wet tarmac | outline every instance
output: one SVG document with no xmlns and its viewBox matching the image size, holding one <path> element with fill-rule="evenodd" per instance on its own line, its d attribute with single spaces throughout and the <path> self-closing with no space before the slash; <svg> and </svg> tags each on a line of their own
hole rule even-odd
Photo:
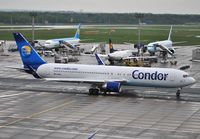
<svg viewBox="0 0 200 139">
<path fill-rule="evenodd" d="M 177 54 L 178 66 L 171 66 L 170 64 L 158 65 L 162 67 L 168 67 L 179 68 L 180 66 L 189 64 L 191 68 L 187 70 L 197 81 L 197 83 L 182 90 L 180 99 L 176 99 L 175 95 L 176 89 L 143 88 L 137 87 L 128 87 L 122 88 L 125 90 L 123 94 L 119 95 L 114 94 L 105 96 L 101 95 L 97 96 L 89 96 L 87 92 L 90 84 L 82 84 L 50 82 L 35 79 L 30 75 L 8 68 L 4 68 L 7 66 L 20 66 L 21 62 L 17 52 L 9 53 L 10 56 L 0 56 L 0 139 L 58 139 L 87 139 L 92 133 L 97 132 L 94 139 L 127 139 L 138 138 L 142 139 L 157 138 L 190 139 L 200 139 L 200 68 L 199 70 L 200 63 L 190 61 L 192 52 L 196 47 L 182 47 L 177 50 Z M 95 58 L 90 56 L 81 56 L 80 63 L 96 64 Z M 52 61 L 52 58 L 45 58 L 49 61 Z"/>
</svg>

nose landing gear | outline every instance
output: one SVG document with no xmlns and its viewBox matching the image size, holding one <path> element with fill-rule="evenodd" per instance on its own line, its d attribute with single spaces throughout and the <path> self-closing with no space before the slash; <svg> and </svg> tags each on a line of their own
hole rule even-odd
<svg viewBox="0 0 200 139">
<path fill-rule="evenodd" d="M 177 92 L 176 93 L 176 97 L 179 98 L 180 98 L 180 95 L 182 88 L 178 88 Z"/>
</svg>

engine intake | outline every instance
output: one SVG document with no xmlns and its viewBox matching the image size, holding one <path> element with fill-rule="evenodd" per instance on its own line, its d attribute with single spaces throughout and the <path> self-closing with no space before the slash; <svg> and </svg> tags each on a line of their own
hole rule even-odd
<svg viewBox="0 0 200 139">
<path fill-rule="evenodd" d="M 174 55 L 175 51 L 173 48 L 169 48 L 169 49 Z"/>
</svg>

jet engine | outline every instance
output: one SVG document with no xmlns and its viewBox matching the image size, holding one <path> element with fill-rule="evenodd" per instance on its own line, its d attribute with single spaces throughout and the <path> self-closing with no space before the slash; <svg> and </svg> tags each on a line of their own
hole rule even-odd
<svg viewBox="0 0 200 139">
<path fill-rule="evenodd" d="M 175 53 L 175 49 L 171 48 L 168 49 L 174 54 Z"/>
<path fill-rule="evenodd" d="M 113 92 L 121 92 L 121 84 L 117 82 L 108 82 L 104 84 L 103 83 L 102 88 L 105 89 L 106 91 Z"/>
</svg>

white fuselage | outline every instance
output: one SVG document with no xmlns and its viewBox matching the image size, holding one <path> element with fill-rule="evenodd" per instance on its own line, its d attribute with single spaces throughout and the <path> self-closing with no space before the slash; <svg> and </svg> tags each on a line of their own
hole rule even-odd
<svg viewBox="0 0 200 139">
<path fill-rule="evenodd" d="M 37 74 L 43 78 L 52 78 L 63 79 L 72 78 L 75 80 L 83 79 L 86 82 L 92 80 L 102 81 L 102 80 L 106 82 L 111 81 L 115 81 L 122 80 L 127 81 L 121 84 L 123 85 L 139 86 L 152 87 L 166 87 L 175 88 L 182 87 L 195 83 L 195 82 L 194 78 L 190 77 L 189 76 L 186 72 L 174 69 L 162 68 L 152 68 L 138 67 L 106 66 L 91 65 L 71 64 L 60 64 L 51 63 L 47 64 L 44 64 L 40 66 L 37 70 Z"/>
<path fill-rule="evenodd" d="M 97 54 L 101 57 L 103 57 L 107 59 L 118 61 L 131 56 L 134 54 L 132 53 L 136 51 L 134 50 L 119 50 L 121 51 L 116 51 L 107 55 L 105 55 Z"/>
<path fill-rule="evenodd" d="M 111 53 L 108 55 L 111 59 L 116 60 L 120 60 L 124 58 L 126 58 L 133 55 L 133 50 L 124 50 L 120 51 L 116 51 L 112 53 Z"/>
<path fill-rule="evenodd" d="M 147 49 L 149 53 L 154 53 L 158 51 L 163 50 L 158 47 L 154 47 L 158 44 L 163 45 L 164 46 L 168 48 L 168 49 L 171 48 L 172 48 L 172 41 L 170 40 L 166 40 L 162 41 L 158 41 L 150 43 L 147 45 Z"/>
<path fill-rule="evenodd" d="M 44 48 L 51 49 L 60 47 L 60 41 L 62 41 L 69 44 L 73 45 L 77 45 L 79 43 L 80 39 L 76 38 L 59 38 L 61 39 L 56 39 L 46 40 L 44 46 L 46 47 Z"/>
</svg>

